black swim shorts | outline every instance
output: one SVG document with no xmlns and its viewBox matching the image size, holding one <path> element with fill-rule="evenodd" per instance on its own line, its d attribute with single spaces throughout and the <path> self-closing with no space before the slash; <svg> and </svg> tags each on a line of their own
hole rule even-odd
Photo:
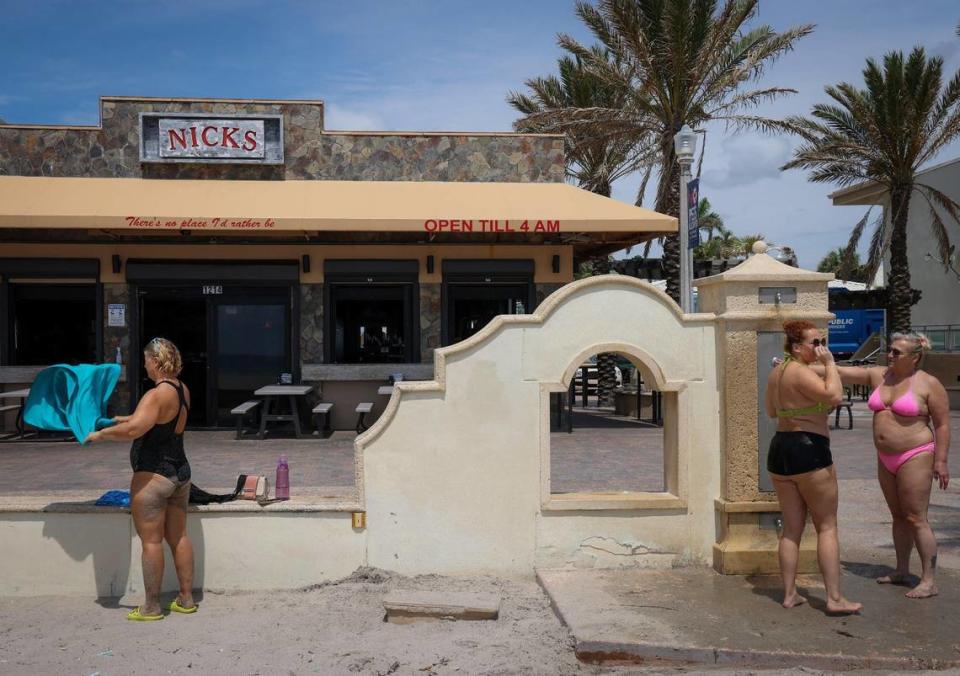
<svg viewBox="0 0 960 676">
<path fill-rule="evenodd" d="M 828 467 L 833 464 L 829 438 L 818 434 L 801 431 L 793 432 L 777 432 L 771 441 L 769 448 L 767 462 L 767 469 L 769 473 L 785 476 L 797 475 Z"/>
</svg>

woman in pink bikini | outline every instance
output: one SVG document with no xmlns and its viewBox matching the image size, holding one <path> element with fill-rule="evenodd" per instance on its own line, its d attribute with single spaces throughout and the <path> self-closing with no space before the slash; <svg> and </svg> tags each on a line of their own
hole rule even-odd
<svg viewBox="0 0 960 676">
<path fill-rule="evenodd" d="M 937 544 L 927 518 L 933 479 L 937 481 L 941 489 L 946 489 L 949 481 L 947 458 L 950 440 L 948 397 L 942 384 L 936 378 L 918 369 L 925 351 L 929 349 L 929 340 L 920 333 L 894 333 L 890 339 L 887 367 L 839 367 L 840 375 L 844 384 L 859 384 L 873 388 L 867 404 L 874 413 L 873 426 L 874 442 L 878 452 L 878 478 L 893 519 L 893 538 L 896 554 L 896 571 L 877 579 L 877 583 L 905 583 L 909 575 L 909 562 L 914 543 L 919 553 L 922 569 L 920 582 L 905 595 L 911 598 L 933 597 L 939 592 L 935 583 Z"/>
</svg>

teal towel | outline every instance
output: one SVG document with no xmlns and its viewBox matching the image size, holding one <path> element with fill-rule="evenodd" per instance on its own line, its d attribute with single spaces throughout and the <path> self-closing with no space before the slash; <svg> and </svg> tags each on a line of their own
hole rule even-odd
<svg viewBox="0 0 960 676">
<path fill-rule="evenodd" d="M 114 424 L 111 418 L 106 417 L 108 401 L 119 379 L 121 368 L 116 364 L 53 365 L 41 371 L 32 383 L 29 396 L 24 407 L 23 421 L 39 429 L 54 431 L 71 431 L 81 444 L 85 443 L 87 436 L 96 429 L 100 429 Z"/>
</svg>

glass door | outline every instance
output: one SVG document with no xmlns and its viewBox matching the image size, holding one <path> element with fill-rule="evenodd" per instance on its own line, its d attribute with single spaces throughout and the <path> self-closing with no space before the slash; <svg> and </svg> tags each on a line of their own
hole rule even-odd
<svg viewBox="0 0 960 676">
<path fill-rule="evenodd" d="M 233 294 L 213 300 L 212 318 L 215 361 L 213 370 L 216 423 L 220 425 L 231 425 L 230 409 L 251 398 L 255 390 L 265 385 L 279 382 L 282 373 L 291 374 L 290 306 L 289 289 L 281 289 L 271 293 L 262 288 L 259 294 Z"/>
<path fill-rule="evenodd" d="M 137 365 L 128 365 L 128 373 L 135 372 L 139 373 L 137 400 L 155 384 L 148 379 L 142 364 L 142 348 L 155 337 L 162 337 L 172 341 L 179 349 L 183 364 L 181 378 L 191 392 L 191 403 L 187 424 L 193 427 L 209 425 L 208 414 L 208 348 L 207 309 L 205 300 L 198 290 L 191 287 L 154 287 L 139 289 L 140 344 L 132 348 L 130 359 L 138 359 Z"/>
</svg>

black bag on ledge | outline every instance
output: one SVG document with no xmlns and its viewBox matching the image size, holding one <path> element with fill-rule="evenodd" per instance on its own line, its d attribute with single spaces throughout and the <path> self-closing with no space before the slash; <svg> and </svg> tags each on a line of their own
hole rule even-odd
<svg viewBox="0 0 960 676">
<path fill-rule="evenodd" d="M 238 479 L 236 488 L 234 492 L 230 494 L 213 494 L 206 491 L 193 484 L 190 487 L 189 504 L 205 505 L 215 503 L 223 503 L 237 499 L 244 485 L 246 479 L 246 475 L 240 475 Z"/>
</svg>

